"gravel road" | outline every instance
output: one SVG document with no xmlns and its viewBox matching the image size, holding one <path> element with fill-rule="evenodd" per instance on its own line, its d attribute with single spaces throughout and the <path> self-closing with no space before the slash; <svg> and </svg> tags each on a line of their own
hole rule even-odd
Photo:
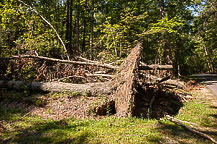
<svg viewBox="0 0 217 144">
<path fill-rule="evenodd" d="M 217 98 L 217 74 L 195 74 L 196 77 L 198 77 L 198 79 L 206 85 L 213 93 Z"/>
</svg>

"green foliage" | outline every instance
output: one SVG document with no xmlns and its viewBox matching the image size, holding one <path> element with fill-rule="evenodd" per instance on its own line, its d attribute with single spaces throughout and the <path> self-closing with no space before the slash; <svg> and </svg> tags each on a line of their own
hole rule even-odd
<svg viewBox="0 0 217 144">
<path fill-rule="evenodd" d="M 71 8 L 72 25 L 70 26 L 72 35 L 70 44 L 66 34 L 69 29 L 66 24 L 67 15 L 66 14 L 66 1 L 56 0 L 47 1 L 43 0 L 23 1 L 35 8 L 43 17 L 50 22 L 60 35 L 66 45 L 71 44 L 68 48 L 73 54 L 78 55 L 82 54 L 95 59 L 99 59 L 103 62 L 110 63 L 124 59 L 129 53 L 137 41 L 142 42 L 144 48 L 142 60 L 146 63 L 173 64 L 176 72 L 180 66 L 181 73 L 184 74 L 195 72 L 200 68 L 203 71 L 215 71 L 217 52 L 216 47 L 216 20 L 215 16 L 216 2 L 212 0 L 204 2 L 200 0 L 194 1 L 178 1 L 172 0 L 164 1 L 164 9 L 162 9 L 165 15 L 162 18 L 160 10 L 161 8 L 158 0 L 151 1 L 145 0 L 130 1 L 122 0 L 118 1 L 112 0 L 102 0 L 98 1 L 92 0 L 76 0 L 68 7 Z M 63 47 L 57 37 L 55 32 L 41 18 L 28 7 L 18 1 L 12 0 L 2 0 L 0 6 L 0 57 L 8 57 L 12 55 L 28 54 L 29 50 L 36 50 L 39 55 L 51 57 L 60 58 L 64 53 Z M 198 16 L 192 14 L 199 11 Z M 207 54 L 203 55 L 205 47 Z M 166 59 L 169 55 L 171 62 Z"/>
<path fill-rule="evenodd" d="M 147 35 L 152 34 L 159 33 L 163 34 L 167 32 L 168 33 L 172 34 L 173 33 L 180 35 L 181 35 L 179 30 L 183 27 L 184 23 L 176 17 L 173 18 L 169 20 L 168 17 L 163 18 L 165 19 L 160 20 L 159 19 L 157 23 L 152 23 L 151 22 L 150 27 L 148 31 L 143 33 L 142 35 Z"/>
<path fill-rule="evenodd" d="M 98 57 L 103 58 L 104 61 L 105 59 L 105 62 L 111 62 L 115 60 L 124 56 L 125 57 L 130 51 L 136 41 L 138 41 L 137 33 L 139 33 L 143 31 L 143 25 L 147 16 L 146 12 L 142 14 L 138 15 L 137 15 L 135 10 L 134 9 L 126 8 L 120 14 L 120 19 L 119 23 L 113 24 L 111 22 L 111 17 L 107 17 L 107 18 L 106 22 L 102 25 L 100 25 L 99 29 L 101 29 L 102 36 L 100 37 L 100 41 L 102 41 L 103 45 L 105 48 L 103 51 L 99 53 Z"/>
</svg>

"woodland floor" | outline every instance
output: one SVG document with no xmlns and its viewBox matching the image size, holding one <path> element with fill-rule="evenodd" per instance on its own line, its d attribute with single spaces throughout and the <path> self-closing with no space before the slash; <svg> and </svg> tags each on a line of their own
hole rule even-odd
<svg viewBox="0 0 217 144">
<path fill-rule="evenodd" d="M 90 97 L 85 94 L 81 96 L 76 93 L 69 93 L 67 92 L 43 94 L 39 93 L 32 93 L 28 91 L 20 92 L 10 90 L 2 89 L 0 95 L 0 143 L 63 143 L 187 143 L 210 143 L 209 141 L 187 131 L 179 126 L 175 125 L 164 118 L 160 121 L 155 119 L 141 118 L 117 118 L 113 116 L 95 116 L 94 109 L 99 103 L 103 102 L 103 97 Z M 195 124 L 195 128 L 217 139 L 217 99 L 208 89 L 203 86 L 197 86 L 189 93 L 192 93 L 192 97 L 183 106 L 175 117 L 181 120 L 190 122 Z"/>
</svg>

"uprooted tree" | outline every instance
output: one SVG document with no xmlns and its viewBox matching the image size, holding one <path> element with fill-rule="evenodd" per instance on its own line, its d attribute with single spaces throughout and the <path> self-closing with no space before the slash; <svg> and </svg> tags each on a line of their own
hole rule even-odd
<svg viewBox="0 0 217 144">
<path fill-rule="evenodd" d="M 103 82 L 93 83 L 77 84 L 57 82 L 34 82 L 12 81 L 0 81 L 0 87 L 6 87 L 19 89 L 23 89 L 24 87 L 28 87 L 33 90 L 52 91 L 61 91 L 65 90 L 69 91 L 73 91 L 81 93 L 87 93 L 92 96 L 102 95 L 106 97 L 106 101 L 101 103 L 96 109 L 96 114 L 100 115 L 104 115 L 106 107 L 113 107 L 114 110 L 117 116 L 143 116 L 152 115 L 152 112 L 158 113 L 158 112 L 162 105 L 167 106 L 167 102 L 161 103 L 158 107 L 154 107 L 154 103 L 157 104 L 156 99 L 160 99 L 164 96 L 160 97 L 160 93 L 163 95 L 167 95 L 166 99 L 170 97 L 179 101 L 185 99 L 186 94 L 182 93 L 175 93 L 180 97 L 175 97 L 170 93 L 161 90 L 164 89 L 170 89 L 175 87 L 179 87 L 183 88 L 184 84 L 179 82 L 175 80 L 169 80 L 170 76 L 162 78 L 158 78 L 152 75 L 141 73 L 141 70 L 148 69 L 167 69 L 171 70 L 172 66 L 146 65 L 140 62 L 141 53 L 142 49 L 141 43 L 138 43 L 128 56 L 120 66 L 119 68 L 115 67 L 111 65 L 101 64 L 98 62 L 85 60 L 85 62 L 62 60 L 43 57 L 30 55 L 20 56 L 15 56 L 7 59 L 22 58 L 32 58 L 65 63 L 85 65 L 94 65 L 100 67 L 105 67 L 111 69 L 118 69 L 117 73 L 115 74 L 111 80 Z M 151 82 L 147 82 L 143 80 L 148 78 L 152 78 Z"/>
</svg>

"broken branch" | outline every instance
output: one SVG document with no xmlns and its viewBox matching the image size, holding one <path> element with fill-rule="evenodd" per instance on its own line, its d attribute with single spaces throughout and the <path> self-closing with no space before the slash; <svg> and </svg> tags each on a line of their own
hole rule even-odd
<svg viewBox="0 0 217 144">
<path fill-rule="evenodd" d="M 2 58 L 4 59 L 11 60 L 9 59 L 20 58 L 32 58 L 45 60 L 57 62 L 64 63 L 74 64 L 85 65 L 97 66 L 100 67 L 112 69 L 117 69 L 117 67 L 107 64 L 96 63 L 92 63 L 77 61 L 64 60 L 53 58 L 46 57 L 42 56 L 28 55 L 22 55 L 18 56 L 14 56 L 7 58 Z"/>
<path fill-rule="evenodd" d="M 39 13 L 36 9 L 25 3 L 21 0 L 17 0 L 22 3 L 26 6 L 30 8 L 32 10 L 43 20 L 53 29 L 61 43 L 63 47 L 66 54 L 68 60 L 69 60 L 69 56 L 67 50 L 63 41 L 57 31 L 50 22 L 49 22 L 41 15 Z"/>
<path fill-rule="evenodd" d="M 211 141 L 215 144 L 217 144 L 217 141 L 213 139 L 213 138 L 208 135 L 196 130 L 192 128 L 187 126 L 180 122 L 180 120 L 174 118 L 168 115 L 166 115 L 166 118 L 172 122 L 176 124 L 180 125 L 184 128 L 192 132 L 193 133 L 194 133 L 203 137 L 210 140 Z"/>
<path fill-rule="evenodd" d="M 100 77 L 98 76 L 107 77 L 113 78 L 114 76 L 115 75 L 103 74 L 84 74 L 88 77 Z"/>
<path fill-rule="evenodd" d="M 144 63 L 140 62 L 139 70 L 151 70 L 155 69 L 160 70 L 172 70 L 173 68 L 173 66 L 171 65 L 159 65 L 151 64 L 153 65 L 148 65 Z"/>
</svg>

